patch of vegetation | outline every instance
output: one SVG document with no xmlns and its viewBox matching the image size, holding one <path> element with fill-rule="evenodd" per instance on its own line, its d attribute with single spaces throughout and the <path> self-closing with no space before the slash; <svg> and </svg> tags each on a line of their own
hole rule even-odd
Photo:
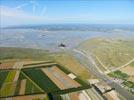
<svg viewBox="0 0 134 100">
<path fill-rule="evenodd" d="M 46 75 L 39 69 L 31 69 L 27 70 L 23 70 L 24 73 L 32 80 L 40 87 L 46 92 L 49 93 L 50 92 L 59 90 L 59 88 L 49 79 L 47 75 Z"/>
<path fill-rule="evenodd" d="M 60 65 L 55 65 L 60 69 L 65 73 L 68 74 L 70 73 L 70 71 L 66 69 L 66 68 Z"/>
<path fill-rule="evenodd" d="M 109 74 L 108 75 L 115 78 L 119 78 L 125 80 L 129 77 L 127 74 L 122 72 L 118 70 L 118 71 L 113 72 Z"/>
<path fill-rule="evenodd" d="M 130 65 L 130 66 L 134 67 L 134 60 Z"/>
<path fill-rule="evenodd" d="M 56 95 L 61 94 L 59 95 L 69 93 L 82 90 L 91 88 L 91 86 L 89 85 L 85 86 L 84 86 L 76 88 L 65 89 L 63 90 L 51 92 Z"/>
<path fill-rule="evenodd" d="M 17 81 L 16 85 L 17 83 L 14 95 L 19 95 L 20 87 L 21 81 Z"/>
<path fill-rule="evenodd" d="M 124 85 L 130 88 L 132 88 L 134 86 L 134 82 L 128 81 L 123 82 Z"/>
<path fill-rule="evenodd" d="M 12 82 L 15 76 L 16 72 L 16 70 L 13 70 L 9 72 L 4 82 L 6 83 L 7 82 Z"/>
<path fill-rule="evenodd" d="M 85 81 L 78 77 L 74 79 L 76 81 L 82 85 L 84 86 L 88 85 Z M 68 74 L 72 73 L 64 67 L 60 65 L 55 65 L 60 69 L 65 73 Z"/>
<path fill-rule="evenodd" d="M 21 73 L 19 75 L 19 79 L 18 80 L 28 79 Z"/>
<path fill-rule="evenodd" d="M 44 67 L 42 68 L 48 67 L 53 65 L 57 65 L 56 64 L 55 62 L 52 62 L 50 63 L 38 64 L 25 66 L 24 65 L 25 69 L 37 68 L 38 67 L 39 68 Z"/>
<path fill-rule="evenodd" d="M 61 70 L 62 69 L 65 73 L 69 73 L 65 71 L 67 70 L 70 71 L 68 72 L 73 72 L 74 74 L 78 76 L 84 80 L 89 79 L 91 75 L 90 74 L 76 59 L 71 55 L 64 52 L 65 53 L 61 52 L 56 54 L 53 54 L 52 58 L 53 57 L 55 61 L 56 62 L 60 65 L 62 66 L 59 66 Z M 64 71 L 65 68 L 66 70 Z"/>
<path fill-rule="evenodd" d="M 0 55 L 0 60 L 2 60 L 6 59 L 4 60 L 9 59 L 37 59 L 40 60 L 38 59 L 45 60 L 43 59 L 47 60 L 51 59 L 49 55 L 49 52 L 45 50 L 36 49 L 26 48 L 22 48 L 8 47 L 0 47 L 0 53 L 1 57 Z"/>
<path fill-rule="evenodd" d="M 0 89 L 1 87 L 4 82 L 4 81 L 6 78 L 8 74 L 8 71 L 0 71 Z"/>
<path fill-rule="evenodd" d="M 32 63 L 24 65 L 25 66 L 29 66 L 42 64 L 49 63 L 54 63 L 51 61 L 43 61 L 45 62 L 33 63 Z"/>
<path fill-rule="evenodd" d="M 41 92 L 30 80 L 21 73 L 20 73 L 17 86 L 15 93 L 15 95 L 19 95 L 20 85 L 22 80 L 25 79 L 26 79 L 26 85 L 25 90 L 25 94 L 31 94 L 35 93 L 33 94 L 37 93 L 41 93 Z"/>
<path fill-rule="evenodd" d="M 16 71 L 14 70 L 10 71 L 9 71 L 6 76 L 7 77 L 3 80 L 3 84 L 0 90 L 0 96 L 12 96 L 14 94 L 16 86 L 16 82 L 13 82 L 14 76 L 15 78 Z"/>
<path fill-rule="evenodd" d="M 78 78 L 75 78 L 74 80 L 81 84 L 83 86 L 87 86 L 88 84 L 84 81 Z"/>
<path fill-rule="evenodd" d="M 60 95 L 54 94 L 52 93 L 48 93 L 49 100 L 63 100 Z"/>
<path fill-rule="evenodd" d="M 114 39 L 98 38 L 95 38 L 87 40 L 86 41 L 81 43 L 77 48 L 78 49 L 88 54 L 92 54 L 93 58 L 96 60 L 102 61 L 101 62 L 106 68 L 113 67 L 119 67 L 125 64 L 134 58 L 134 40 L 124 40 Z M 97 62 L 95 62 L 99 65 L 101 63 Z M 99 66 L 103 67 L 102 65 Z"/>
<path fill-rule="evenodd" d="M 33 85 L 33 83 L 28 80 L 26 81 L 26 85 L 25 94 L 40 93 L 41 92 L 37 87 Z"/>
<path fill-rule="evenodd" d="M 14 82 L 10 83 L 4 83 L 1 89 L 0 90 L 0 96 L 2 97 L 9 96 L 13 96 L 15 91 L 16 85 L 16 83 Z"/>
</svg>

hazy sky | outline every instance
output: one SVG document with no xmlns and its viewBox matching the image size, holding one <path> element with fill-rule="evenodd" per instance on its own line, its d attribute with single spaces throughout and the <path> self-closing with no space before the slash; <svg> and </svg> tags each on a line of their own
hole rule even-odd
<svg viewBox="0 0 134 100">
<path fill-rule="evenodd" d="M 0 0 L 0 22 L 1 26 L 12 25 L 19 25 L 38 24 L 42 24 L 61 23 L 77 23 L 96 24 L 134 24 L 134 0 Z"/>
</svg>

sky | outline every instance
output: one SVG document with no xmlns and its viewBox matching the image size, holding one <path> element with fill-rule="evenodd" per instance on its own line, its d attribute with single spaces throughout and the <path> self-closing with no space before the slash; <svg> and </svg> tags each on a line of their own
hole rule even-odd
<svg viewBox="0 0 134 100">
<path fill-rule="evenodd" d="M 95 24 L 134 24 L 134 0 L 0 0 L 0 26 L 7 26 L 18 25 L 47 24 L 64 24 L 76 23 Z"/>
</svg>

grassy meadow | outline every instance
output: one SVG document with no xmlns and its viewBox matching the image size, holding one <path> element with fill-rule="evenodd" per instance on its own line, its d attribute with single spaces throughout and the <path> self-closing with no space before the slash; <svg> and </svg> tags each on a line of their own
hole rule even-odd
<svg viewBox="0 0 134 100">
<path fill-rule="evenodd" d="M 23 59 L 21 60 L 25 59 L 29 59 L 42 60 L 47 60 L 51 59 L 49 55 L 49 52 L 46 50 L 35 49 L 29 48 L 23 48 L 9 47 L 0 47 L 0 53 L 1 57 L 0 55 L 0 61 L 11 59 L 13 60 L 14 59 L 18 60 Z"/>
<path fill-rule="evenodd" d="M 97 64 L 105 69 L 119 67 L 125 64 L 134 58 L 134 40 L 126 40 L 114 39 L 98 38 L 92 38 L 94 39 L 86 40 L 86 41 L 81 43 L 81 44 L 76 48 L 81 50 L 88 54 L 89 53 L 91 53 Z"/>
<path fill-rule="evenodd" d="M 69 54 L 64 52 L 65 53 L 58 53 L 53 55 L 52 57 L 54 58 L 55 62 L 56 62 L 65 67 L 65 69 L 66 69 L 72 72 L 78 76 L 80 78 L 86 80 L 84 79 L 88 79 L 92 77 L 91 76 L 89 72 L 85 69 L 86 68 L 82 66 L 73 56 Z"/>
</svg>

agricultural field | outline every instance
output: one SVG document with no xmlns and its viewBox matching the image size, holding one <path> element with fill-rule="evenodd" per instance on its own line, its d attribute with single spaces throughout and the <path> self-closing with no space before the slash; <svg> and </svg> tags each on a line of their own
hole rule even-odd
<svg viewBox="0 0 134 100">
<path fill-rule="evenodd" d="M 0 90 L 0 96 L 6 96 L 10 95 L 10 96 L 14 94 L 16 86 L 16 81 L 14 81 L 16 73 L 16 72 L 14 69 L 13 71 L 9 71 L 8 74 L 7 74 L 7 72 L 4 73 L 6 74 L 8 75 L 6 75 L 7 76 L 3 78 L 3 83 Z M 2 71 L 1 73 L 3 73 Z"/>
<path fill-rule="evenodd" d="M 43 91 L 35 85 L 32 80 L 31 80 L 27 77 L 21 72 L 18 80 L 18 85 L 16 89 L 16 95 L 20 95 L 29 94 L 40 93 Z"/>
<path fill-rule="evenodd" d="M 12 68 L 15 63 L 15 61 L 7 61 L 9 62 L 3 61 L 5 62 L 1 62 L 0 67 L 0 69 L 8 69 Z"/>
<path fill-rule="evenodd" d="M 0 91 L 0 95 L 1 97 L 6 96 L 20 95 L 31 94 L 37 93 L 41 93 L 42 91 L 35 86 L 31 81 L 26 78 L 28 77 L 26 77 L 22 74 L 20 72 L 20 76 L 17 72 L 19 70 L 14 70 L 12 71 L 0 71 L 0 75 L 3 77 L 0 77 L 1 82 L 0 84 L 1 86 Z M 18 77 L 19 78 L 16 78 L 16 74 Z"/>
<path fill-rule="evenodd" d="M 134 76 L 132 74 L 134 73 L 132 73 L 128 70 L 124 70 L 124 69 L 128 69 L 128 66 L 123 68 L 123 70 L 119 70 L 109 73 L 108 75 L 113 78 L 116 78 L 116 81 L 120 81 L 122 86 L 123 87 L 129 91 L 133 93 L 131 94 L 134 94 L 131 90 L 133 89 L 134 85 Z M 132 68 L 133 68 L 133 67 L 132 66 Z M 133 71 L 133 70 L 132 69 L 132 71 Z"/>
<path fill-rule="evenodd" d="M 49 56 L 49 52 L 46 50 L 35 49 L 27 48 L 22 48 L 8 47 L 0 47 L 0 52 L 1 58 L 0 56 L 0 61 L 13 59 L 18 60 L 24 61 L 22 60 L 27 59 L 31 59 L 34 60 L 32 59 L 37 60 L 49 60 L 52 58 Z"/>
<path fill-rule="evenodd" d="M 130 88 L 132 88 L 134 86 L 134 82 L 128 81 L 127 81 L 123 83 L 124 85 Z"/>
<path fill-rule="evenodd" d="M 54 58 L 55 62 L 56 62 L 61 65 L 66 69 L 72 72 L 82 79 L 85 80 L 86 80 L 92 77 L 92 75 L 86 70 L 84 66 L 83 66 L 71 55 L 64 52 L 65 53 L 58 53 L 53 55 L 52 57 Z"/>
<path fill-rule="evenodd" d="M 41 88 L 46 92 L 50 93 L 49 92 L 60 90 L 59 89 L 48 77 L 49 76 L 47 76 L 39 69 L 31 69 L 27 70 L 23 70 L 24 74 L 25 74 L 32 80 Z"/>
<path fill-rule="evenodd" d="M 133 46 L 134 40 L 113 39 L 99 38 L 94 38 L 92 39 L 86 40 L 86 41 L 81 43 L 77 48 L 78 49 L 86 53 L 87 54 L 91 54 L 95 60 L 98 66 L 100 66 L 100 70 L 101 69 L 104 71 L 108 69 L 113 69 L 117 67 L 120 67 L 127 63 L 133 59 L 134 59 L 134 44 Z"/>
<path fill-rule="evenodd" d="M 80 87 L 80 84 L 69 77 L 62 71 L 56 66 L 51 66 L 53 67 L 43 68 L 42 69 L 42 70 L 55 84 L 62 90 L 70 88 L 72 88 L 77 87 L 75 88 Z"/>
<path fill-rule="evenodd" d="M 50 60 L 46 61 L 35 61 L 31 60 L 33 61 L 25 61 L 23 62 L 24 66 L 29 66 L 36 65 L 49 63 L 53 63 L 54 62 Z"/>
<path fill-rule="evenodd" d="M 0 89 L 5 80 L 8 74 L 8 71 L 0 71 Z"/>
<path fill-rule="evenodd" d="M 47 61 L 33 61 L 33 64 L 32 61 L 26 61 L 22 68 L 18 69 L 1 69 L 0 72 L 0 76 L 3 76 L 1 77 L 0 78 L 0 97 L 7 97 L 11 96 L 15 97 L 20 96 L 25 96 L 29 95 L 28 98 L 30 95 L 34 95 L 32 97 L 35 95 L 40 94 L 46 94 L 53 93 L 57 95 L 65 93 L 70 93 L 68 92 L 75 91 L 90 88 L 90 87 L 85 81 L 81 80 L 81 77 L 77 76 L 77 77 L 75 76 L 75 80 L 68 76 L 70 73 L 76 75 L 64 67 L 63 66 L 51 61 L 45 60 Z M 21 62 L 17 62 L 17 65 L 16 62 L 13 66 L 21 65 L 18 63 L 23 63 Z M 7 63 L 5 62 L 4 62 L 5 64 Z M 45 97 L 47 97 L 46 95 Z"/>
<path fill-rule="evenodd" d="M 12 68 L 15 62 L 23 62 L 25 66 L 22 67 L 27 67 L 28 64 L 29 68 L 31 63 L 35 65 L 36 66 L 34 63 L 40 63 L 45 61 L 48 62 L 53 62 L 53 61 L 60 64 L 61 65 L 78 76 L 82 79 L 86 80 L 87 79 L 91 78 L 93 76 L 81 65 L 80 64 L 73 56 L 69 54 L 64 52 L 65 53 L 61 52 L 57 53 L 52 53 L 52 54 L 45 50 L 36 49 L 24 48 L 7 47 L 0 47 L 0 56 L 1 54 L 0 63 L 0 69 L 5 69 Z"/>
<path fill-rule="evenodd" d="M 41 99 L 45 100 L 49 100 L 49 98 L 47 94 L 35 94 L 33 95 L 32 93 L 31 95 L 27 95 L 17 96 L 12 97 L 13 100 L 43 100 Z M 10 96 L 9 99 L 11 99 Z M 7 97 L 7 99 L 8 99 L 8 98 Z"/>
<path fill-rule="evenodd" d="M 44 63 L 40 63 L 28 64 L 24 65 L 23 68 L 34 68 L 39 67 L 37 68 L 45 66 L 47 66 L 45 67 L 50 66 L 56 64 L 55 62 L 42 62 Z"/>
</svg>

